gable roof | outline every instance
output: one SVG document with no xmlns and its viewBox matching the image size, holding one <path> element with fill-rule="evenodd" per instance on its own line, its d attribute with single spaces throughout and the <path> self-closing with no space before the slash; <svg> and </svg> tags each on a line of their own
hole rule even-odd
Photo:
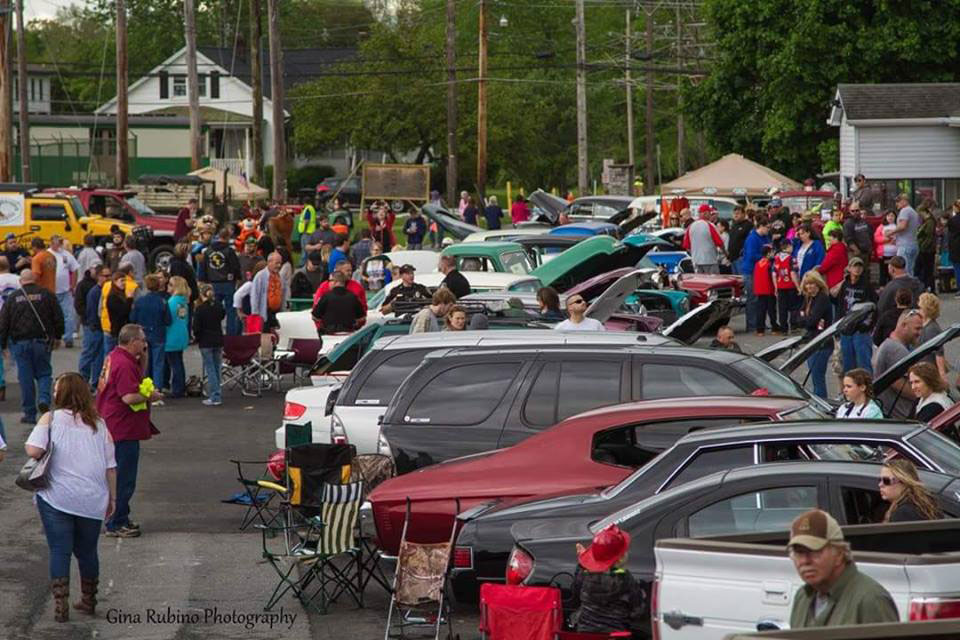
<svg viewBox="0 0 960 640">
<path fill-rule="evenodd" d="M 867 120 L 885 120 L 960 117 L 960 83 L 894 83 L 890 84 L 838 84 L 837 96 L 848 121 Z"/>
</svg>

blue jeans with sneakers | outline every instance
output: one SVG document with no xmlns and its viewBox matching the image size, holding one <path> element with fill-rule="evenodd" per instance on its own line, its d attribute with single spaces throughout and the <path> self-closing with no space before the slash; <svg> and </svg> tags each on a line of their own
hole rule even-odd
<svg viewBox="0 0 960 640">
<path fill-rule="evenodd" d="M 138 469 L 140 446 L 140 440 L 125 440 L 115 442 L 116 478 L 116 497 L 115 510 L 105 527 L 108 531 L 115 531 L 130 524 L 130 501 L 135 491 Z"/>
<path fill-rule="evenodd" d="M 204 372 L 207 379 L 207 383 L 208 397 L 210 401 L 218 403 L 222 402 L 221 389 L 221 372 L 222 350 L 219 346 L 212 348 L 200 348 L 203 364 Z"/>
<path fill-rule="evenodd" d="M 35 421 L 37 417 L 37 403 L 50 406 L 51 400 L 52 368 L 51 363 L 51 353 L 45 339 L 29 339 L 11 342 L 9 346 L 10 351 L 16 362 L 21 389 L 21 403 L 23 416 L 31 421 Z"/>
</svg>

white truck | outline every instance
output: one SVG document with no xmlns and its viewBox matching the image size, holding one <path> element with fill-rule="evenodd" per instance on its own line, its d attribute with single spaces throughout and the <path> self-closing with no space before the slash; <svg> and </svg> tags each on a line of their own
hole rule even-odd
<svg viewBox="0 0 960 640">
<path fill-rule="evenodd" d="M 787 532 L 698 539 L 661 539 L 655 546 L 656 570 L 651 606 L 653 637 L 662 640 L 720 640 L 731 634 L 788 628 L 794 596 L 802 583 L 786 551 Z M 889 591 L 896 604 L 902 621 L 933 620 L 955 618 L 957 637 L 960 637 L 960 520 L 940 521 L 858 525 L 844 527 L 845 537 L 854 550 L 854 559 L 859 570 L 875 579 Z"/>
</svg>

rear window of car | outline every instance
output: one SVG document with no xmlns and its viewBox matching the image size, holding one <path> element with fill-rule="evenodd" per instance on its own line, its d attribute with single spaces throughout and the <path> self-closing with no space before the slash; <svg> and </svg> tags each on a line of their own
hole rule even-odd
<svg viewBox="0 0 960 640">
<path fill-rule="evenodd" d="M 360 385 L 355 395 L 346 394 L 355 398 L 347 404 L 366 406 L 386 406 L 405 378 L 422 362 L 425 355 L 432 350 L 429 349 L 398 351 L 395 355 L 391 355 L 377 365 L 371 373 Z"/>
<path fill-rule="evenodd" d="M 403 421 L 414 424 L 434 424 L 462 426 L 479 424 L 487 420 L 500 404 L 522 365 L 521 361 L 469 364 L 453 367 L 440 372 L 421 388 L 416 397 L 406 410 Z"/>
<path fill-rule="evenodd" d="M 526 254 L 518 251 L 516 252 L 508 252 L 504 253 L 500 256 L 504 271 L 518 275 L 526 275 L 532 270 L 532 266 Z"/>
<path fill-rule="evenodd" d="M 678 397 L 696 397 L 708 395 L 731 395 L 736 396 L 745 395 L 745 391 L 732 381 L 712 370 L 702 367 L 653 363 L 643 365 L 642 374 L 642 398 L 646 400 L 652 399 Z"/>
<path fill-rule="evenodd" d="M 621 363 L 617 361 L 586 360 L 573 362 L 548 362 L 540 371 L 524 404 L 524 419 L 529 425 L 545 427 L 587 410 L 619 403 L 621 398 Z"/>
<path fill-rule="evenodd" d="M 762 361 L 749 357 L 735 361 L 731 366 L 755 384 L 758 389 L 766 389 L 769 395 L 802 398 L 807 396 L 801 387 L 795 381 L 781 373 Z"/>
<path fill-rule="evenodd" d="M 938 432 L 926 429 L 908 438 L 907 442 L 914 446 L 941 468 L 945 473 L 956 476 L 960 474 L 960 447 L 955 443 Z"/>
</svg>

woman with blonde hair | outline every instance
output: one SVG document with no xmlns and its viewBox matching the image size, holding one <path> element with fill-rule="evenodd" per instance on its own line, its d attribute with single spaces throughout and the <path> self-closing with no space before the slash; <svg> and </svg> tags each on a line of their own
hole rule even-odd
<svg viewBox="0 0 960 640">
<path fill-rule="evenodd" d="M 917 402 L 910 417 L 926 423 L 954 404 L 946 393 L 947 385 L 939 373 L 935 365 L 928 362 L 920 362 L 909 368 L 908 379 L 912 392 L 917 398 Z"/>
<path fill-rule="evenodd" d="M 936 500 L 924 486 L 913 463 L 905 459 L 899 458 L 883 463 L 879 480 L 879 487 L 881 498 L 890 504 L 884 516 L 884 522 L 899 522 L 938 519 L 944 517 Z"/>
<path fill-rule="evenodd" d="M 168 290 L 171 295 L 167 302 L 171 317 L 171 323 L 166 329 L 164 349 L 165 353 L 166 368 L 171 371 L 171 389 L 170 398 L 181 398 L 185 396 L 186 390 L 186 384 L 183 357 L 183 352 L 189 344 L 189 323 L 190 311 L 189 306 L 190 288 L 186 279 L 179 276 L 174 276 L 169 279 Z"/>
<path fill-rule="evenodd" d="M 445 318 L 445 331 L 465 331 L 467 322 L 467 314 L 465 309 L 459 305 L 453 305 L 448 312 Z"/>
<path fill-rule="evenodd" d="M 59 376 L 54 385 L 53 402 L 55 409 L 42 415 L 27 440 L 25 447 L 27 455 L 39 460 L 53 444 L 56 451 L 51 455 L 47 473 L 47 486 L 37 491 L 35 499 L 50 551 L 49 568 L 57 622 L 67 622 L 69 617 L 69 588 L 71 556 L 77 556 L 82 596 L 73 608 L 94 616 L 99 576 L 98 541 L 103 520 L 110 517 L 116 506 L 116 464 L 113 439 L 95 407 L 88 382 L 78 373 L 70 372 Z"/>
<path fill-rule="evenodd" d="M 800 313 L 800 325 L 805 329 L 804 343 L 811 340 L 833 323 L 833 308 L 826 283 L 821 274 L 816 271 L 808 271 L 801 280 L 801 292 L 803 296 L 803 303 Z M 827 340 L 821 347 L 808 357 L 807 364 L 815 394 L 822 398 L 827 398 L 826 371 L 833 348 L 833 340 Z"/>
<path fill-rule="evenodd" d="M 919 343 L 922 344 L 934 338 L 942 332 L 941 327 L 937 321 L 941 311 L 939 297 L 933 293 L 925 292 L 918 297 L 917 305 L 923 317 L 923 325 Z M 948 370 L 943 348 L 926 356 L 922 361 L 934 364 L 937 368 L 942 378 L 946 381 Z"/>
</svg>

